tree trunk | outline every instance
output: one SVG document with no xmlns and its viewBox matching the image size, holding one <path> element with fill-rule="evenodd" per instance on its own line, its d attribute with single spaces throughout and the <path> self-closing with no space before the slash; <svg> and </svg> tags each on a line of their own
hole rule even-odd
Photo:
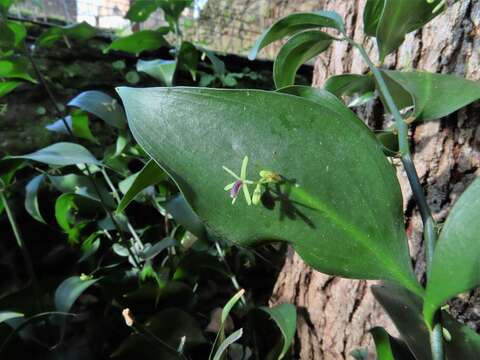
<svg viewBox="0 0 480 360">
<path fill-rule="evenodd" d="M 275 304 L 286 302 L 294 303 L 298 308 L 297 336 L 294 348 L 294 359 L 353 359 L 347 354 L 355 348 L 367 346 L 373 360 L 375 352 L 368 329 L 376 325 L 384 326 L 396 335 L 394 328 L 368 289 L 373 282 L 343 279 L 316 272 L 309 267 L 291 250 L 277 282 L 271 302 Z M 414 160 L 435 218 L 440 223 L 444 221 L 453 203 L 473 179 L 480 163 L 480 130 L 478 119 L 480 106 L 474 104 L 445 119 L 413 125 L 411 147 L 414 154 Z M 408 35 L 404 44 L 398 52 L 389 56 L 385 64 L 387 68 L 406 69 L 414 68 L 433 72 L 458 74 L 472 80 L 480 79 L 479 66 L 480 0 L 460 0 L 423 29 Z M 365 73 L 367 68 L 357 52 L 345 43 L 336 42 L 329 51 L 318 58 L 315 67 L 314 86 L 321 86 L 330 75 L 346 73 Z M 423 245 L 421 220 L 404 173 L 400 164 L 397 171 L 403 194 L 407 233 L 416 274 L 423 282 L 425 275 L 425 253 Z M 370 52 L 373 59 L 377 59 L 376 45 L 370 40 L 366 40 L 363 34 L 363 10 L 366 0 L 322 0 L 318 8 L 337 11 L 344 17 L 349 34 L 358 42 L 363 43 Z M 460 297 L 452 302 L 452 314 L 478 331 L 480 327 L 480 290 Z M 381 106 L 378 102 L 360 110 L 359 115 L 374 129 L 382 128 L 389 120 L 383 119 Z"/>
</svg>

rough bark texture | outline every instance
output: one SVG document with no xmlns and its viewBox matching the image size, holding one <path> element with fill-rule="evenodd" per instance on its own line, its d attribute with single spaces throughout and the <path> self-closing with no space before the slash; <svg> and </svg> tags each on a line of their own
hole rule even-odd
<svg viewBox="0 0 480 360">
<path fill-rule="evenodd" d="M 385 326 L 394 333 L 393 326 L 373 298 L 369 289 L 372 282 L 342 279 L 322 274 L 306 266 L 298 256 L 291 251 L 276 284 L 271 303 L 293 302 L 300 309 L 294 359 L 353 359 L 348 355 L 351 350 L 368 345 L 372 358 L 375 358 L 371 337 L 367 334 L 367 330 L 374 325 Z M 435 217 L 440 223 L 444 221 L 453 203 L 473 179 L 480 163 L 480 130 L 478 118 L 480 108 L 477 103 L 443 120 L 414 125 L 412 129 L 412 149 L 415 153 L 414 161 L 426 191 L 427 198 Z M 479 54 L 480 36 L 480 0 L 461 0 L 423 29 L 407 36 L 405 43 L 396 54 L 389 56 L 385 64 L 388 68 L 404 69 L 415 68 L 432 72 L 453 73 L 474 80 L 480 79 Z M 330 75 L 345 73 L 363 73 L 368 70 L 356 51 L 346 44 L 337 42 L 330 51 L 317 59 L 314 80 L 314 86 L 321 86 Z M 419 278 L 424 282 L 425 268 L 421 221 L 402 167 L 398 165 L 398 175 L 404 196 L 406 223 L 415 270 Z M 350 35 L 369 49 L 373 58 L 377 59 L 375 42 L 363 37 L 363 10 L 366 0 L 320 0 L 319 8 L 334 10 L 343 15 Z M 480 327 L 480 290 L 462 296 L 452 302 L 452 313 L 459 319 L 478 331 Z M 388 119 L 383 118 L 381 105 L 377 103 L 360 110 L 359 115 L 372 127 L 378 129 L 388 124 Z"/>
</svg>

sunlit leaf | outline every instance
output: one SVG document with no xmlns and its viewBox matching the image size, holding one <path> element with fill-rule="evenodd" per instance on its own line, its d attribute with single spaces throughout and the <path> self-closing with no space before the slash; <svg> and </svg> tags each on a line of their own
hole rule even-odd
<svg viewBox="0 0 480 360">
<path fill-rule="evenodd" d="M 65 142 L 59 142 L 46 147 L 29 154 L 10 157 L 15 158 L 31 160 L 40 162 L 51 165 L 57 165 L 62 166 L 80 164 L 99 164 L 99 161 L 84 147 L 78 144 Z"/>
<path fill-rule="evenodd" d="M 130 7 L 125 17 L 130 20 L 136 22 L 142 22 L 148 19 L 149 16 L 155 11 L 156 11 L 159 6 L 155 0 L 136 0 Z"/>
<path fill-rule="evenodd" d="M 467 291 L 480 285 L 480 248 L 479 244 L 480 224 L 480 178 L 477 178 L 466 190 L 454 205 L 442 229 L 436 246 L 425 297 L 424 314 L 426 320 L 431 324 L 435 311 L 439 308 L 449 299 L 460 293 Z"/>
<path fill-rule="evenodd" d="M 131 35 L 119 38 L 113 41 L 106 51 L 113 50 L 122 51 L 135 54 L 138 54 L 145 51 L 155 50 L 163 46 L 168 46 L 167 42 L 163 36 L 163 32 L 156 31 L 150 30 L 141 30 L 143 31 L 136 32 Z"/>
<path fill-rule="evenodd" d="M 40 46 L 50 46 L 57 41 L 65 36 L 69 38 L 83 40 L 87 40 L 97 35 L 98 31 L 96 28 L 87 23 L 88 22 L 83 21 L 83 22 L 62 27 L 58 26 L 52 26 L 46 31 L 38 38 L 37 43 Z"/>
<path fill-rule="evenodd" d="M 304 13 L 297 13 L 286 16 L 275 23 L 260 36 L 256 41 L 250 52 L 249 57 L 250 60 L 254 60 L 260 50 L 272 43 L 283 38 L 304 30 L 322 27 L 333 28 L 343 33 L 345 30 L 343 20 L 337 13 L 329 11 L 316 11 L 318 12 Z"/>
<path fill-rule="evenodd" d="M 17 59 L 0 59 L 0 78 L 15 79 L 22 79 L 33 83 L 37 83 L 37 81 L 31 77 L 28 73 L 27 65 L 27 61 L 21 57 Z"/>
<path fill-rule="evenodd" d="M 19 81 L 0 81 L 0 97 L 4 96 L 7 94 L 12 91 L 22 83 Z"/>
<path fill-rule="evenodd" d="M 312 30 L 302 32 L 291 37 L 286 44 L 282 47 L 275 60 L 273 69 L 275 85 L 278 88 L 294 84 L 296 72 L 301 65 L 324 51 L 330 46 L 332 39 L 328 34 L 319 31 Z"/>
<path fill-rule="evenodd" d="M 100 91 L 85 91 L 69 101 L 68 105 L 82 109 L 82 110 L 93 114 L 104 121 L 111 126 L 121 129 L 126 128 L 126 120 L 124 111 L 116 99 Z"/>
<path fill-rule="evenodd" d="M 243 246 L 270 240 L 283 240 L 291 243 L 305 261 L 322 272 L 353 278 L 381 278 L 396 281 L 418 293 L 422 292 L 412 272 L 404 227 L 401 193 L 394 170 L 383 154 L 382 148 L 371 131 L 346 106 L 330 101 L 321 103 L 286 94 L 253 90 L 220 90 L 176 87 L 142 89 L 120 88 L 119 92 L 125 105 L 131 131 L 138 142 L 176 182 L 193 209 L 215 232 Z M 247 178 L 256 179 L 260 171 L 267 169 L 280 174 L 286 181 L 264 192 L 262 205 L 248 206 L 246 202 L 232 203 L 228 193 L 223 190 L 232 178 L 222 167 L 239 168 L 245 155 L 250 158 Z"/>
</svg>

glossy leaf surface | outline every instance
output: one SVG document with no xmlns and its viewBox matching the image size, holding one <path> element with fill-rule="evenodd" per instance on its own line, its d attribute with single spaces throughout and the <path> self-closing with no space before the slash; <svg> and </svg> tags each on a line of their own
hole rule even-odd
<svg viewBox="0 0 480 360">
<path fill-rule="evenodd" d="M 452 75 L 428 73 L 429 72 L 414 72 L 392 71 L 383 70 L 383 73 L 402 87 L 406 91 L 410 94 L 413 103 L 415 107 L 415 117 L 417 121 L 427 121 L 441 118 L 448 115 L 480 98 L 480 82 L 468 80 L 464 78 Z M 402 101 L 404 94 L 397 88 L 389 86 L 395 101 Z"/>
<path fill-rule="evenodd" d="M 275 23 L 258 38 L 249 55 L 249 60 L 254 60 L 260 50 L 270 44 L 287 36 L 289 36 L 301 31 L 309 29 L 322 27 L 333 28 L 343 33 L 345 30 L 343 20 L 337 13 L 329 11 L 316 11 L 318 12 L 304 13 L 297 13 L 286 16 Z"/>
<path fill-rule="evenodd" d="M 330 77 L 326 82 L 323 88 L 339 97 L 344 95 L 349 96 L 356 94 L 362 94 L 374 91 L 375 89 L 375 83 L 372 76 L 368 75 L 352 74 L 344 74 Z"/>
<path fill-rule="evenodd" d="M 330 46 L 332 39 L 328 34 L 319 31 L 312 30 L 302 32 L 291 37 L 286 44 L 282 47 L 275 60 L 273 72 L 276 87 L 279 88 L 294 84 L 296 72 L 301 65 L 324 51 Z"/>
<path fill-rule="evenodd" d="M 85 111 L 93 114 L 104 121 L 111 126 L 122 129 L 126 127 L 126 119 L 124 111 L 116 99 L 102 92 L 93 90 L 83 92 L 68 102 L 69 106 L 77 107 Z"/>
<path fill-rule="evenodd" d="M 356 278 L 384 278 L 400 282 L 414 291 L 421 292 L 411 270 L 403 222 L 401 194 L 394 170 L 385 158 L 372 132 L 349 110 L 327 101 L 324 105 L 295 96 L 262 91 L 179 88 L 156 88 L 144 89 L 120 88 L 119 92 L 125 105 L 131 131 L 144 150 L 175 180 L 194 210 L 216 232 L 242 245 L 274 240 L 290 242 L 304 259 L 315 268 L 327 273 Z M 246 173 L 247 179 L 256 179 L 260 170 L 274 171 L 286 179 L 282 185 L 272 186 L 262 195 L 263 205 L 249 207 L 245 201 L 238 201 L 234 206 L 224 187 L 233 181 L 233 177 L 222 168 L 239 169 L 245 155 L 251 159 Z"/>
<path fill-rule="evenodd" d="M 479 244 L 480 228 L 480 180 L 478 177 L 460 197 L 453 207 L 442 229 L 436 246 L 426 293 L 424 309 L 424 317 L 431 324 L 435 311 L 439 308 L 449 299 L 460 293 L 467 291 L 480 285 L 480 248 Z"/>
<path fill-rule="evenodd" d="M 59 142 L 46 147 L 29 154 L 14 156 L 12 158 L 26 159 L 40 162 L 51 165 L 63 166 L 81 164 L 99 164 L 99 162 L 88 149 L 82 146 L 74 143 L 63 142 Z"/>
<path fill-rule="evenodd" d="M 383 11 L 385 0 L 367 0 L 364 10 L 363 20 L 364 28 L 364 33 L 369 36 L 375 37 L 378 25 Z"/>
<path fill-rule="evenodd" d="M 25 195 L 25 208 L 30 215 L 36 220 L 40 222 L 45 223 L 43 217 L 40 212 L 38 200 L 38 190 L 40 186 L 43 182 L 45 175 L 41 174 L 36 176 L 31 180 L 27 183 L 25 190 L 26 194 Z"/>
<path fill-rule="evenodd" d="M 100 279 L 82 279 L 82 277 L 77 276 L 73 276 L 64 280 L 58 287 L 55 292 L 54 299 L 55 306 L 58 311 L 65 312 L 69 312 L 72 306 L 81 294 L 91 286 L 96 283 Z"/>
</svg>

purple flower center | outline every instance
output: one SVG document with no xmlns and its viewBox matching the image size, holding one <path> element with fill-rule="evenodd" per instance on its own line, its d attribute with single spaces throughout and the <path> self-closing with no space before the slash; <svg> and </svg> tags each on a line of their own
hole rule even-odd
<svg viewBox="0 0 480 360">
<path fill-rule="evenodd" d="M 235 198 L 237 197 L 240 190 L 243 184 L 242 180 L 237 180 L 234 184 L 232 188 L 231 189 L 230 194 L 231 198 Z"/>
</svg>

